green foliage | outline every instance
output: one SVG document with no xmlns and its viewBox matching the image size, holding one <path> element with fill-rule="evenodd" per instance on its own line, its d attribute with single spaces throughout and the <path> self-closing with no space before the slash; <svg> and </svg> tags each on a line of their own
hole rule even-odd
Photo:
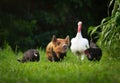
<svg viewBox="0 0 120 83">
<path fill-rule="evenodd" d="M 21 49 L 22 47 L 22 51 L 23 50 L 27 49 L 23 47 L 25 47 L 29 48 L 34 46 L 35 43 L 33 38 L 31 37 L 34 36 L 33 31 L 35 30 L 36 24 L 36 20 L 27 21 L 20 19 L 16 19 L 12 16 L 4 15 L 7 16 L 8 21 L 7 19 L 5 22 L 3 21 L 4 19 L 5 18 L 1 19 L 1 23 L 0 28 L 1 26 L 0 33 L 1 31 L 0 36 L 1 37 L 0 40 L 4 45 L 4 42 L 8 42 L 10 46 L 11 45 L 13 48 L 14 50 L 16 46 L 16 45 L 20 47 L 17 47 Z M 7 23 L 9 24 L 4 24 Z"/>
<path fill-rule="evenodd" d="M 6 45 L 5 49 L 0 50 L 0 82 L 3 83 L 10 83 L 8 82 L 15 83 L 53 83 L 109 83 L 114 83 L 112 82 L 119 83 L 120 81 L 120 66 L 117 65 L 120 65 L 120 61 L 115 59 L 111 59 L 107 57 L 110 57 L 105 53 L 103 53 L 103 56 L 100 62 L 91 62 L 86 59 L 83 61 L 78 61 L 76 56 L 75 56 L 70 52 L 72 51 L 68 51 L 67 55 L 63 61 L 59 62 L 49 62 L 46 58 L 45 51 L 41 49 L 38 49 L 40 53 L 41 57 L 41 60 L 38 62 L 33 62 L 21 63 L 17 62 L 17 58 L 22 58 L 23 53 L 22 52 L 18 52 L 17 57 L 8 45 Z"/>
<path fill-rule="evenodd" d="M 98 44 L 102 47 L 107 50 L 112 57 L 116 57 L 119 58 L 120 51 L 119 53 L 120 47 L 119 48 L 120 42 L 120 4 L 119 0 L 115 0 L 114 7 L 112 11 L 112 13 L 111 17 L 104 18 L 101 22 L 101 23 L 100 25 L 93 28 L 90 28 L 89 30 L 89 34 L 91 31 L 91 36 L 95 34 L 97 34 L 98 38 L 99 36 Z M 101 32 L 98 32 L 98 29 L 101 29 Z M 112 4 L 113 0 L 111 0 L 110 5 Z"/>
</svg>

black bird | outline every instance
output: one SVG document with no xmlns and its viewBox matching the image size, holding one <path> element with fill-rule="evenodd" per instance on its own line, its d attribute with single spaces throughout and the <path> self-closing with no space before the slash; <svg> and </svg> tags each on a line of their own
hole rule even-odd
<svg viewBox="0 0 120 83">
<path fill-rule="evenodd" d="M 100 61 L 100 60 L 102 56 L 102 51 L 94 42 L 90 41 L 90 48 L 86 49 L 84 52 L 87 56 L 88 60 L 93 61 Z"/>
</svg>

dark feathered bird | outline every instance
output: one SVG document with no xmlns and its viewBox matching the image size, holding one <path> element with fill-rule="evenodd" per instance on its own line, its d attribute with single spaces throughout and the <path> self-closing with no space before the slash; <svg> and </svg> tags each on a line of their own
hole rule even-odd
<svg viewBox="0 0 120 83">
<path fill-rule="evenodd" d="M 90 48 L 86 49 L 84 52 L 87 56 L 88 60 L 93 61 L 93 60 L 96 61 L 96 60 L 99 61 L 101 59 L 102 55 L 102 51 L 96 44 L 91 41 L 90 44 Z"/>
</svg>

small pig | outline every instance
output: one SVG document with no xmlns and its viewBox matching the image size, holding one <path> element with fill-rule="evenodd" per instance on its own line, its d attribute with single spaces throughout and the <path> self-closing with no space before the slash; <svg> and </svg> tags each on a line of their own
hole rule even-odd
<svg viewBox="0 0 120 83">
<path fill-rule="evenodd" d="M 54 36 L 53 34 L 52 41 L 47 45 L 46 50 L 46 55 L 48 60 L 52 62 L 53 61 L 57 62 L 63 59 L 64 59 L 64 58 L 66 55 L 67 50 L 69 46 L 69 36 L 68 36 L 64 39 L 60 38 L 56 38 L 55 34 Z"/>
<path fill-rule="evenodd" d="M 16 60 L 23 63 L 25 62 L 30 61 L 32 62 L 37 61 L 37 63 L 40 59 L 40 56 L 38 51 L 34 49 L 29 49 L 29 50 L 25 52 L 22 59 L 21 60 L 19 59 Z"/>
</svg>

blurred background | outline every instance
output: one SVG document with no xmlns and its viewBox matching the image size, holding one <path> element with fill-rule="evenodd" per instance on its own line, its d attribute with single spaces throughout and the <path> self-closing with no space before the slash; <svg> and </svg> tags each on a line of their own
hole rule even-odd
<svg viewBox="0 0 120 83">
<path fill-rule="evenodd" d="M 14 51 L 15 49 L 23 51 L 30 48 L 40 48 L 40 47 L 44 49 L 48 43 L 49 41 L 50 43 L 53 34 L 55 34 L 57 38 L 58 37 L 65 38 L 68 34 L 70 37 L 71 38 L 76 36 L 77 28 L 77 23 L 79 20 L 83 21 L 82 35 L 90 40 L 90 37 L 88 33 L 88 28 L 91 26 L 96 26 L 100 23 L 103 18 L 108 16 L 108 11 L 107 13 L 108 8 L 109 0 L 0 0 L 0 47 L 3 48 L 6 43 L 10 45 Z"/>
</svg>

